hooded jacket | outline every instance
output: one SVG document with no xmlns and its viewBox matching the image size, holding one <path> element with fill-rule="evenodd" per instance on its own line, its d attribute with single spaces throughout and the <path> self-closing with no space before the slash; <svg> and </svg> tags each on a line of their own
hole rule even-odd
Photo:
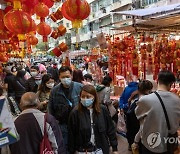
<svg viewBox="0 0 180 154">
<path fill-rule="evenodd" d="M 138 88 L 138 83 L 136 82 L 130 82 L 126 88 L 124 90 L 121 96 L 119 101 L 119 105 L 120 109 L 124 109 L 127 110 L 128 108 L 128 100 L 133 92 L 137 90 Z"/>
</svg>

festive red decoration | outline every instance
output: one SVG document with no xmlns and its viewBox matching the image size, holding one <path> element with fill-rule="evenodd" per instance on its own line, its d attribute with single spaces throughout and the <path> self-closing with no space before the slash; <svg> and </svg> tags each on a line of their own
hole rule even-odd
<svg viewBox="0 0 180 154">
<path fill-rule="evenodd" d="M 11 6 L 7 6 L 4 11 L 6 13 L 7 13 L 13 9 L 13 7 Z"/>
<path fill-rule="evenodd" d="M 37 4 L 35 7 L 35 13 L 40 17 L 45 17 L 49 15 L 49 9 L 45 4 L 41 2 L 42 3 Z"/>
<path fill-rule="evenodd" d="M 4 11 L 0 9 L 0 30 L 1 32 L 4 28 L 4 24 L 3 19 L 4 15 Z"/>
<path fill-rule="evenodd" d="M 66 28 L 62 25 L 61 24 L 58 28 L 58 32 L 60 36 L 63 36 L 66 32 Z"/>
<path fill-rule="evenodd" d="M 51 0 L 41 0 L 42 2 L 50 8 L 54 5 L 54 2 Z"/>
<path fill-rule="evenodd" d="M 34 36 L 30 36 L 28 39 L 28 43 L 31 45 L 36 45 L 38 43 L 38 39 Z"/>
<path fill-rule="evenodd" d="M 38 34 L 42 35 L 43 37 L 43 41 L 46 42 L 47 42 L 47 37 L 51 32 L 51 27 L 47 24 L 45 22 L 41 22 L 41 23 L 37 25 L 37 30 Z"/>
<path fill-rule="evenodd" d="M 53 21 L 56 22 L 58 20 L 62 19 L 63 18 L 61 8 L 59 8 L 56 12 L 51 14 L 50 16 Z"/>
<path fill-rule="evenodd" d="M 59 46 L 60 50 L 63 52 L 67 51 L 68 49 L 68 45 L 67 47 L 66 43 L 62 42 Z"/>
<path fill-rule="evenodd" d="M 16 34 L 25 34 L 31 31 L 32 27 L 32 20 L 30 15 L 23 11 L 17 10 L 13 10 L 9 12 L 4 16 L 4 23 L 8 30 Z"/>
<path fill-rule="evenodd" d="M 54 55 L 58 57 L 62 54 L 61 50 L 57 47 L 55 48 L 54 48 L 52 52 L 53 52 Z"/>
<path fill-rule="evenodd" d="M 82 20 L 86 19 L 89 16 L 90 12 L 90 7 L 87 1 L 85 0 L 68 0 L 64 2 L 62 6 L 62 13 L 65 18 L 72 21 L 73 27 L 76 28 L 80 28 L 82 25 Z"/>
</svg>

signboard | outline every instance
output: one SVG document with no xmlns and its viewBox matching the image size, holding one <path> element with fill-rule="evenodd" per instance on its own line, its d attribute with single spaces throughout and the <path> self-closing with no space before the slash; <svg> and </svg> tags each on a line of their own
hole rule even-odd
<svg viewBox="0 0 180 154">
<path fill-rule="evenodd" d="M 0 98 L 0 148 L 6 145 L 8 145 L 14 143 L 18 141 L 19 137 L 18 135 L 15 127 L 13 118 L 11 113 L 8 107 L 8 103 L 7 99 L 3 98 Z"/>
</svg>

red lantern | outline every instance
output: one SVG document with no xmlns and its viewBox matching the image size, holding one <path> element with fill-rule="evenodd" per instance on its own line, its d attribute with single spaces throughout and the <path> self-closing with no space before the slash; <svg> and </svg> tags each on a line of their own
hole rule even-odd
<svg viewBox="0 0 180 154">
<path fill-rule="evenodd" d="M 49 15 L 49 8 L 43 3 L 39 3 L 39 4 L 35 6 L 35 13 L 40 17 L 45 17 Z"/>
<path fill-rule="evenodd" d="M 31 31 L 32 27 L 32 20 L 30 15 L 23 11 L 17 10 L 13 10 L 9 12 L 4 16 L 4 23 L 7 28 L 10 32 L 12 32 L 16 34 L 25 34 Z"/>
<path fill-rule="evenodd" d="M 54 5 L 54 2 L 51 0 L 42 0 L 42 2 L 50 8 Z"/>
<path fill-rule="evenodd" d="M 4 29 L 4 24 L 3 20 L 4 14 L 3 10 L 0 9 L 0 31 Z"/>
<path fill-rule="evenodd" d="M 24 4 L 30 8 L 30 9 L 34 9 L 34 7 L 38 4 L 38 0 L 27 0 L 24 2 L 22 3 Z"/>
<path fill-rule="evenodd" d="M 86 19 L 89 16 L 90 12 L 90 7 L 87 1 L 85 0 L 67 0 L 62 6 L 62 13 L 65 18 L 72 21 L 73 27 L 76 28 L 80 28 L 82 25 L 82 20 Z"/>
<path fill-rule="evenodd" d="M 47 24 L 45 22 L 41 22 L 41 23 L 37 25 L 37 30 L 38 34 L 42 35 L 43 37 L 43 41 L 46 42 L 47 42 L 47 37 L 51 32 L 51 27 Z"/>
<path fill-rule="evenodd" d="M 30 36 L 28 39 L 28 43 L 31 45 L 36 45 L 38 43 L 38 39 L 34 36 Z"/>
</svg>

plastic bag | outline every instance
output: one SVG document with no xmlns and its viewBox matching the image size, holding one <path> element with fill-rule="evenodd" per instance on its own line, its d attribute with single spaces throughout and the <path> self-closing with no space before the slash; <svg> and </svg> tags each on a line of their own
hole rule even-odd
<svg viewBox="0 0 180 154">
<path fill-rule="evenodd" d="M 127 132 L 126 125 L 124 118 L 124 114 L 120 113 L 118 115 L 117 131 L 119 133 L 126 133 Z"/>
</svg>

